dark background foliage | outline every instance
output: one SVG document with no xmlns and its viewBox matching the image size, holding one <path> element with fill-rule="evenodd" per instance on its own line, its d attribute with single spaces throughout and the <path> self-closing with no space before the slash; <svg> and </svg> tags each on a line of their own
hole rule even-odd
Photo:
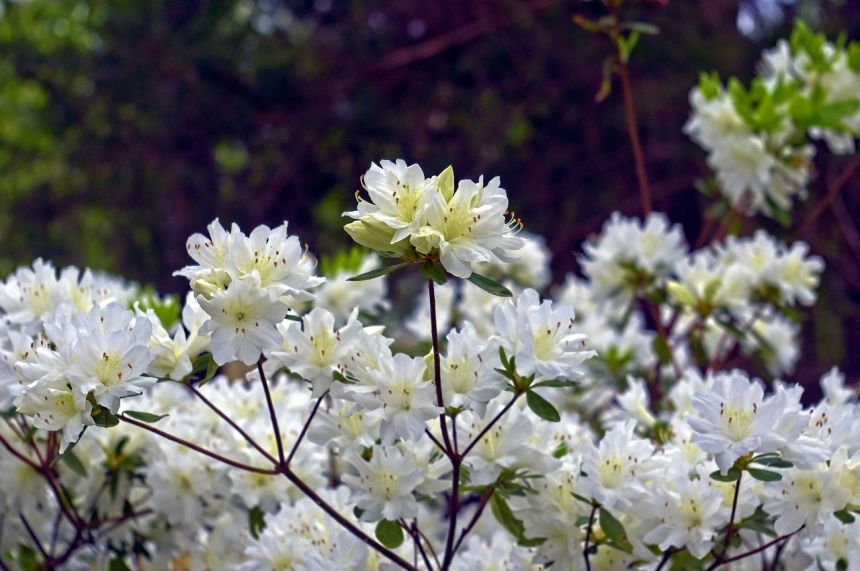
<svg viewBox="0 0 860 571">
<path fill-rule="evenodd" d="M 557 281 L 574 268 L 579 244 L 615 210 L 636 215 L 640 208 L 632 157 L 617 88 L 604 103 L 594 102 L 610 43 L 573 25 L 572 15 L 603 16 L 601 3 L 576 0 L 303 1 L 249 0 L 0 0 L 0 272 L 6 273 L 37 256 L 113 271 L 172 292 L 187 286 L 169 274 L 186 263 L 185 239 L 215 217 L 249 226 L 286 220 L 315 253 L 330 253 L 347 244 L 339 213 L 352 204 L 359 177 L 374 159 L 402 157 L 434 173 L 452 162 L 458 176 L 499 175 L 527 229 L 547 236 Z M 795 16 L 832 35 L 860 36 L 860 2 L 823 0 L 675 0 L 637 3 L 625 15 L 658 25 L 661 34 L 642 38 L 630 65 L 647 165 L 658 208 L 683 225 L 690 241 L 695 240 L 710 200 L 695 189 L 695 182 L 708 175 L 703 152 L 680 131 L 689 113 L 688 93 L 702 70 L 750 78 L 761 51 L 786 35 Z M 809 237 L 814 250 L 825 257 L 829 267 L 818 307 L 811 313 L 798 378 L 813 378 L 834 362 L 860 374 L 857 304 L 860 290 L 860 246 L 852 220 L 860 209 L 860 184 L 853 179 L 835 206 L 843 216 L 826 211 Z M 845 160 L 820 155 L 818 177 L 809 202 L 814 202 Z M 793 231 L 765 221 L 766 228 L 787 239 Z"/>
</svg>

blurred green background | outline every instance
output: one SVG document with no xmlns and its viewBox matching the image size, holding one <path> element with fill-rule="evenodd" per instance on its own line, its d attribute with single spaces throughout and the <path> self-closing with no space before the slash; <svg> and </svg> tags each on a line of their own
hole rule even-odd
<svg viewBox="0 0 860 571">
<path fill-rule="evenodd" d="M 556 281 L 575 268 L 577 247 L 616 209 L 637 215 L 640 203 L 618 90 L 599 105 L 595 100 L 609 43 L 573 25 L 572 15 L 603 16 L 601 3 L 576 0 L 305 1 L 218 0 L 0 0 L 0 274 L 40 257 L 112 271 L 169 291 L 182 291 L 187 283 L 169 274 L 186 263 L 185 239 L 215 217 L 246 226 L 290 220 L 290 227 L 317 253 L 333 252 L 347 243 L 339 213 L 353 205 L 359 177 L 375 159 L 402 157 L 433 172 L 452 162 L 458 176 L 499 175 L 527 229 L 545 235 L 553 252 Z M 707 175 L 703 152 L 680 132 L 689 112 L 688 93 L 701 70 L 751 77 L 761 51 L 787 35 L 795 16 L 834 36 L 843 30 L 851 39 L 860 36 L 860 2 L 852 0 L 656 0 L 639 2 L 626 11 L 627 17 L 657 24 L 660 35 L 644 37 L 634 53 L 631 70 L 649 174 L 658 207 L 683 224 L 690 240 L 696 238 L 708 200 L 695 190 L 695 181 Z M 829 271 L 808 335 L 800 374 L 817 374 L 833 361 L 860 372 L 857 308 L 860 266 L 829 213 L 823 216 L 812 240 L 814 251 L 826 255 Z M 820 156 L 816 195 L 842 159 Z M 860 189 L 854 180 L 843 196 L 853 218 L 860 209 Z M 766 227 L 785 238 L 791 233 L 767 222 Z"/>
</svg>

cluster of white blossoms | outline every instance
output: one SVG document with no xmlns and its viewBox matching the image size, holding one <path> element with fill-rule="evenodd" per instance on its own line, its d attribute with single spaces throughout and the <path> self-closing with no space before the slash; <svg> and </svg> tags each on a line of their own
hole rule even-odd
<svg viewBox="0 0 860 571">
<path fill-rule="evenodd" d="M 286 227 L 227 230 L 216 220 L 186 244 L 194 264 L 176 272 L 191 282 L 183 303 L 93 272 L 36 262 L 0 282 L 0 557 L 3 569 L 238 569 L 242 571 L 481 570 L 860 569 L 860 397 L 836 367 L 821 377 L 816 391 L 787 381 L 800 354 L 798 338 L 804 311 L 814 304 L 824 264 L 803 242 L 788 244 L 765 232 L 715 237 L 701 248 L 688 245 L 683 229 L 658 212 L 639 220 L 616 213 L 583 246 L 578 270 L 551 286 L 550 255 L 540 236 L 520 234 L 498 180 L 454 183 L 452 168 L 426 180 L 420 167 L 399 160 L 372 165 L 362 180 L 369 199 L 361 199 L 345 230 L 373 253 L 354 249 L 319 263 Z M 389 288 L 385 276 L 399 269 L 397 288 Z M 380 255 L 400 260 L 383 266 Z"/>
<path fill-rule="evenodd" d="M 316 262 L 302 246 L 297 237 L 287 235 L 287 223 L 273 229 L 260 225 L 246 236 L 235 223 L 227 233 L 216 218 L 208 227 L 209 237 L 196 233 L 187 241 L 187 251 L 197 264 L 185 267 L 175 274 L 189 279 L 192 291 L 197 295 L 197 301 L 210 318 L 202 326 L 201 332 L 211 335 L 211 350 L 216 363 L 222 364 L 238 359 L 250 366 L 260 359 L 263 348 L 279 344 L 282 338 L 276 326 L 287 317 L 289 305 L 313 298 L 308 290 L 323 283 L 323 279 L 314 275 Z"/>
<path fill-rule="evenodd" d="M 764 53 L 760 71 L 747 88 L 734 78 L 725 86 L 714 76 L 704 75 L 690 96 L 693 113 L 684 130 L 708 152 L 708 163 L 715 171 L 720 191 L 735 208 L 747 213 L 762 212 L 773 217 L 786 212 L 796 198 L 805 198 L 813 170 L 814 140 L 823 139 L 832 152 L 840 154 L 855 153 L 854 140 L 860 133 L 860 44 L 830 43 L 798 22 L 790 42 L 782 41 L 774 49 Z"/>
<path fill-rule="evenodd" d="M 523 244 L 516 234 L 519 222 L 512 215 L 508 216 L 508 197 L 497 176 L 485 183 L 482 176 L 477 181 L 461 180 L 456 186 L 452 167 L 426 179 L 420 166 L 399 159 L 394 162 L 384 160 L 378 165 L 374 163 L 361 179 L 369 200 L 358 197 L 357 209 L 344 215 L 357 220 L 344 228 L 356 242 L 384 254 L 410 259 L 438 259 L 446 271 L 457 277 L 468 278 L 473 272 L 473 264 L 499 261 L 510 262 L 516 258 L 515 253 Z"/>
</svg>

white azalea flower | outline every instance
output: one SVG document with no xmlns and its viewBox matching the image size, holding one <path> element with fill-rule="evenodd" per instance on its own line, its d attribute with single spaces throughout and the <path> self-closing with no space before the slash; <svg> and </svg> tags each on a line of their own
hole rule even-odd
<svg viewBox="0 0 860 571">
<path fill-rule="evenodd" d="M 392 244 L 404 239 L 414 232 L 421 224 L 428 196 L 435 189 L 436 179 L 425 179 L 421 167 L 416 164 L 408 165 L 400 158 L 393 163 L 387 160 L 382 160 L 379 165 L 372 163 L 370 168 L 363 177 L 363 185 L 368 193 L 370 201 L 359 200 L 357 210 L 343 214 L 357 220 L 367 217 L 380 222 L 394 230 Z"/>
<path fill-rule="evenodd" d="M 479 262 L 512 261 L 515 257 L 514 252 L 522 247 L 523 243 L 514 230 L 516 221 L 508 222 L 505 217 L 508 207 L 506 191 L 500 187 L 500 181 L 497 176 L 484 185 L 483 176 L 477 182 L 461 180 L 456 191 L 450 196 L 445 196 L 442 191 L 430 192 L 426 214 L 426 226 L 419 228 L 410 240 L 418 252 L 425 254 L 438 250 L 442 264 L 448 272 L 458 277 L 467 278 L 473 273 L 472 265 Z"/>
<path fill-rule="evenodd" d="M 410 518 L 417 515 L 418 505 L 412 493 L 424 480 L 423 470 L 417 466 L 411 456 L 401 453 L 396 447 L 374 447 L 373 456 L 368 462 L 355 455 L 350 456 L 346 459 L 358 474 L 343 474 L 343 480 L 354 492 L 354 503 L 363 511 L 361 521 L 376 521 L 383 518 L 393 522 L 401 518 Z"/>
<path fill-rule="evenodd" d="M 203 335 L 211 335 L 211 350 L 215 361 L 220 365 L 238 359 L 248 365 L 253 365 L 258 361 L 262 353 L 280 345 L 282 338 L 276 327 L 284 318 L 288 307 L 263 290 L 253 275 L 232 280 L 227 288 L 218 292 L 209 299 L 199 295 L 198 301 L 209 317 L 200 330 Z"/>
<path fill-rule="evenodd" d="M 352 314 L 347 324 L 339 329 L 335 329 L 335 316 L 327 310 L 316 308 L 303 317 L 301 324 L 293 321 L 284 321 L 279 326 L 284 338 L 282 350 L 271 351 L 271 358 L 312 383 L 314 396 L 320 396 L 332 385 L 334 372 L 344 373 L 346 369 L 346 360 L 362 326 L 355 318 L 356 312 Z"/>
<path fill-rule="evenodd" d="M 441 374 L 444 402 L 451 407 L 465 407 L 482 411 L 488 402 L 499 394 L 504 387 L 504 380 L 494 369 L 498 367 L 498 350 L 496 346 L 479 338 L 471 322 L 465 322 L 459 331 L 453 330 L 447 335 L 447 352 L 441 359 Z"/>
<path fill-rule="evenodd" d="M 563 378 L 571 379 L 584 375 L 582 363 L 595 355 L 595 351 L 585 350 L 586 335 L 574 331 L 574 309 L 566 305 L 555 305 L 549 300 L 541 301 L 535 290 L 527 289 L 516 299 L 497 306 L 493 314 L 498 334 L 496 338 L 509 357 L 515 357 L 518 374 L 527 377 L 535 374 L 535 380 Z"/>
<path fill-rule="evenodd" d="M 71 363 L 68 376 L 84 395 L 92 392 L 97 402 L 115 413 L 118 409 L 119 399 L 140 393 L 155 382 L 154 378 L 145 376 L 153 355 L 147 346 L 150 340 L 152 323 L 144 317 L 135 318 L 133 313 L 114 303 L 102 308 L 95 307 L 84 317 L 78 318 L 75 323 L 78 337 L 67 357 Z"/>
<path fill-rule="evenodd" d="M 703 479 L 691 480 L 681 479 L 672 483 L 673 489 L 662 489 L 650 500 L 651 512 L 657 516 L 657 525 L 643 536 L 646 543 L 655 544 L 663 551 L 673 548 L 686 548 L 696 559 L 701 559 L 711 550 L 717 530 L 727 523 L 729 515 L 723 504 L 723 493 L 711 485 L 710 481 Z"/>
<path fill-rule="evenodd" d="M 775 451 L 785 444 L 783 437 L 774 430 L 784 413 L 785 401 L 784 395 L 780 394 L 766 398 L 760 382 L 750 380 L 738 370 L 717 376 L 712 389 L 695 395 L 693 401 L 697 413 L 688 417 L 688 422 L 695 433 L 691 440 L 703 450 L 713 454 L 722 474 L 726 474 L 738 458 L 752 452 L 760 454 Z"/>
<path fill-rule="evenodd" d="M 372 391 L 356 396 L 355 400 L 367 409 L 375 411 L 382 419 L 380 427 L 380 437 L 385 445 L 393 443 L 397 437 L 414 442 L 423 436 L 427 421 L 439 415 L 442 410 L 436 405 L 434 384 L 424 379 L 426 364 L 423 358 L 412 358 L 404 354 L 397 354 L 391 359 L 382 360 L 379 369 L 369 372 L 374 385 Z"/>
<path fill-rule="evenodd" d="M 649 475 L 656 468 L 650 460 L 655 448 L 649 441 L 638 438 L 634 435 L 635 421 L 628 421 L 617 425 L 607 432 L 597 446 L 589 445 L 583 454 L 581 470 L 586 476 L 578 481 L 583 495 L 594 499 L 609 509 L 625 510 L 630 508 L 639 496 L 647 493 L 643 483 L 643 478 Z"/>
</svg>

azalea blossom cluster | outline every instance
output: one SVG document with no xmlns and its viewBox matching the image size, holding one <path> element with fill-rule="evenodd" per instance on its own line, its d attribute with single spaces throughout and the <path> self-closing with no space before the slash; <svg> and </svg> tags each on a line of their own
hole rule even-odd
<svg viewBox="0 0 860 571">
<path fill-rule="evenodd" d="M 357 209 L 344 214 L 356 220 L 344 228 L 356 242 L 388 256 L 415 259 L 439 260 L 446 271 L 457 277 L 468 278 L 474 272 L 473 264 L 497 261 L 512 261 L 523 242 L 515 235 L 520 223 L 508 210 L 508 198 L 497 176 L 485 183 L 483 176 L 476 181 L 462 180 L 455 186 L 453 168 L 449 167 L 439 174 L 426 178 L 420 166 L 399 159 L 393 162 L 385 160 L 371 166 L 361 180 L 369 199 L 363 199 L 357 192 L 358 202 Z"/>
<path fill-rule="evenodd" d="M 186 242 L 192 264 L 176 272 L 191 289 L 181 299 L 73 266 L 59 270 L 39 259 L 0 283 L 0 569 L 239 569 L 243 571 L 475 570 L 860 569 L 860 394 L 836 367 L 825 373 L 812 388 L 789 381 L 800 353 L 798 332 L 815 299 L 825 263 L 803 242 L 786 242 L 762 230 L 719 224 L 693 241 L 662 212 L 635 218 L 616 212 L 582 245 L 577 272 L 552 280 L 550 251 L 540 236 L 521 231 L 499 179 L 455 182 L 452 167 L 428 178 L 420 166 L 399 159 L 371 164 L 344 229 L 361 247 L 318 259 L 283 225 L 245 230 L 215 221 Z M 854 74 L 857 47 L 827 43 L 801 26 L 790 43 L 769 54 L 766 78 L 749 90 L 706 82 L 695 95 L 690 131 L 716 154 L 727 152 L 724 139 L 736 137 L 736 159 L 754 157 L 741 148 L 758 135 L 774 159 L 755 186 L 731 172 L 751 165 L 713 159 L 718 179 L 753 211 L 790 206 L 777 180 L 798 180 L 784 169 L 808 169 L 798 158 L 811 148 L 786 130 L 823 138 L 843 151 L 847 130 L 807 121 L 799 100 L 838 106 L 839 125 L 848 116 L 843 98 L 820 103 L 816 85 Z M 792 124 L 764 125 L 765 109 L 781 114 L 786 104 Z"/>
<path fill-rule="evenodd" d="M 747 87 L 733 77 L 725 86 L 716 75 L 704 75 L 690 96 L 693 113 L 684 130 L 708 152 L 708 164 L 715 172 L 720 192 L 734 208 L 752 214 L 759 212 L 778 218 L 785 216 L 794 200 L 805 198 L 814 170 L 812 163 L 816 140 L 823 140 L 831 152 L 839 154 L 854 154 L 855 140 L 860 132 L 860 43 L 843 41 L 833 44 L 798 21 L 790 41 L 783 41 L 763 55 L 759 73 Z"/>
</svg>

